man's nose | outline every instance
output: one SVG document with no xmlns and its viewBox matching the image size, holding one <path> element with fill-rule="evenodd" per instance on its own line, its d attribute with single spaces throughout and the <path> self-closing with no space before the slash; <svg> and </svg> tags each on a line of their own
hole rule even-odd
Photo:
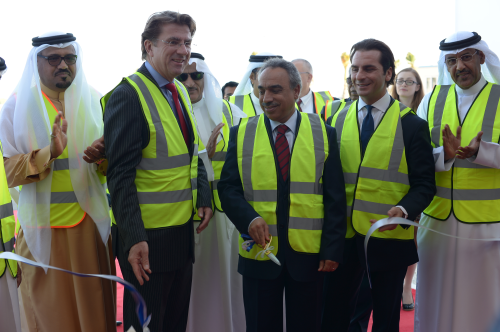
<svg viewBox="0 0 500 332">
<path fill-rule="evenodd" d="M 190 49 L 183 43 L 181 43 L 177 49 L 176 52 L 177 54 L 186 56 L 187 55 L 190 53 Z"/>
<path fill-rule="evenodd" d="M 466 69 L 467 69 L 467 68 L 464 63 L 460 57 L 457 57 L 457 70 L 462 71 Z"/>
<path fill-rule="evenodd" d="M 273 99 L 272 94 L 267 91 L 265 91 L 263 97 L 263 102 L 268 103 L 273 101 Z"/>
<path fill-rule="evenodd" d="M 68 66 L 65 61 L 64 58 L 62 58 L 60 63 L 57 67 L 57 69 L 67 69 L 68 67 Z"/>
</svg>

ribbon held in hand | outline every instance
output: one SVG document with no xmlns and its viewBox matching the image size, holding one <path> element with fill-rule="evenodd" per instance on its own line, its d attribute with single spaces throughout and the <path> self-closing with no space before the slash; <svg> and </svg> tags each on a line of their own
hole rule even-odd
<svg viewBox="0 0 500 332">
<path fill-rule="evenodd" d="M 275 246 L 270 246 L 270 245 L 272 241 L 272 235 L 270 235 L 270 239 L 269 242 L 266 243 L 266 246 L 262 249 L 264 250 L 259 251 L 255 257 L 256 260 L 260 255 L 262 259 L 265 255 L 269 256 L 267 257 L 276 264 L 280 266 L 281 266 L 280 262 L 272 252 L 272 250 L 276 249 L 273 247 Z"/>
</svg>

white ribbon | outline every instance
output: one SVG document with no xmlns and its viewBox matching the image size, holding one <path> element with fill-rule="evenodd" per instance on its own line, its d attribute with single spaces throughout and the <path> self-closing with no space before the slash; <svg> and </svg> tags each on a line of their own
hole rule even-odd
<svg viewBox="0 0 500 332">
<path fill-rule="evenodd" d="M 370 236 L 377 230 L 382 227 L 387 225 L 402 224 L 422 228 L 442 235 L 453 238 L 465 240 L 482 241 L 500 241 L 500 238 L 491 238 L 487 239 L 481 238 L 481 239 L 461 237 L 441 232 L 419 224 L 413 221 L 398 217 L 393 217 L 389 218 L 386 218 L 379 220 L 371 226 L 368 232 L 365 237 L 364 243 L 365 259 L 368 276 L 370 288 L 372 288 L 370 276 L 368 266 L 367 251 L 367 247 Z"/>
<path fill-rule="evenodd" d="M 274 246 L 270 246 L 266 249 L 262 249 L 264 250 L 259 251 L 255 257 L 256 260 L 260 254 L 261 258 L 264 258 L 265 253 L 266 255 L 266 251 L 268 251 L 272 252 L 273 249 L 274 251 Z"/>
</svg>

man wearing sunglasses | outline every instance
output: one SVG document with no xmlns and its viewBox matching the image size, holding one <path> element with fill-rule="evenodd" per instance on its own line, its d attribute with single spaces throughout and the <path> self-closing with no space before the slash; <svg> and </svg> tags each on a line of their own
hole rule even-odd
<svg viewBox="0 0 500 332">
<path fill-rule="evenodd" d="M 148 20 L 142 35 L 141 47 L 144 64 L 133 74 L 123 79 L 116 88 L 104 96 L 101 102 L 104 114 L 106 155 L 109 165 L 107 174 L 114 216 L 119 232 L 120 249 L 117 255 L 124 278 L 136 286 L 146 301 L 148 312 L 152 317 L 149 327 L 151 331 L 185 331 L 188 317 L 194 256 L 193 217 L 194 213 L 203 220 L 196 229 L 198 234 L 206 228 L 212 216 L 211 191 L 203 161 L 198 156 L 199 136 L 187 90 L 176 78 L 183 73 L 191 54 L 192 39 L 197 27 L 191 16 L 171 11 L 154 13 Z M 136 331 L 142 331 L 142 327 L 135 313 L 135 303 L 127 292 L 124 299 L 124 329 L 128 330 L 132 325 Z"/>
<path fill-rule="evenodd" d="M 443 236 L 424 229 L 418 229 L 418 250 L 420 262 L 418 267 L 415 321 L 415 332 L 487 331 L 500 310 L 498 281 L 500 277 L 500 242 L 487 240 L 500 237 L 500 200 L 497 194 L 500 190 L 500 147 L 498 143 L 500 136 L 500 86 L 491 82 L 500 82 L 500 60 L 476 32 L 455 32 L 440 43 L 439 75 L 438 83 L 432 92 L 425 96 L 418 109 L 418 115 L 427 121 L 434 150 L 437 191 L 432 202 L 424 211 L 420 224 L 443 233 L 455 236 L 484 240 L 474 241 Z"/>
<path fill-rule="evenodd" d="M 238 232 L 234 230 L 234 226 L 226 216 L 222 208 L 217 188 L 228 145 L 230 128 L 242 118 L 247 116 L 238 107 L 223 100 L 219 83 L 210 70 L 203 56 L 198 53 L 191 53 L 191 58 L 183 73 L 176 77 L 188 90 L 200 136 L 199 151 L 199 157 L 203 160 L 212 189 L 214 217 L 202 234 L 195 234 L 195 261 L 210 262 L 210 264 L 194 264 L 193 269 L 193 278 L 188 326 L 187 332 L 195 332 L 204 330 L 215 331 L 238 331 L 245 321 L 242 293 L 242 280 L 237 271 L 238 253 L 234 249 L 238 244 Z M 201 218 L 194 216 L 195 226 L 200 222 Z M 210 299 L 210 306 L 206 305 L 205 299 Z"/>
<path fill-rule="evenodd" d="M 329 91 L 314 92 L 309 88 L 313 80 L 313 70 L 312 66 L 308 60 L 302 59 L 296 59 L 291 62 L 296 66 L 296 67 L 300 74 L 302 83 L 302 87 L 296 107 L 299 111 L 309 113 L 313 113 L 320 114 L 322 109 L 328 101 L 338 100 L 338 98 L 333 98 Z"/>
<path fill-rule="evenodd" d="M 263 111 L 259 101 L 258 78 L 258 74 L 259 70 L 263 65 L 265 61 L 271 58 L 282 58 L 282 56 L 277 55 L 267 52 L 262 52 L 255 55 L 251 55 L 249 59 L 249 63 L 246 71 L 235 91 L 233 95 L 229 98 L 229 102 L 234 104 L 237 106 L 249 117 L 263 114 Z"/>
<path fill-rule="evenodd" d="M 21 226 L 16 243 L 16 253 L 28 259 L 82 273 L 115 274 L 114 261 L 108 252 L 111 245 L 109 208 L 105 190 L 105 177 L 96 171 L 95 166 L 81 161 L 81 157 L 85 149 L 93 144 L 103 133 L 102 115 L 99 103 L 100 95 L 87 83 L 82 67 L 81 48 L 72 34 L 53 32 L 32 39 L 32 48 L 22 77 L 13 94 L 6 102 L 0 118 L 0 137 L 2 144 L 5 170 L 9 187 L 23 186 L 20 195 L 18 210 L 18 220 Z M 21 263 L 22 279 L 20 288 L 29 331 L 76 331 L 116 331 L 115 318 L 114 287 L 113 282 L 95 278 L 80 278 L 52 270 L 46 272 L 42 269 Z"/>
</svg>

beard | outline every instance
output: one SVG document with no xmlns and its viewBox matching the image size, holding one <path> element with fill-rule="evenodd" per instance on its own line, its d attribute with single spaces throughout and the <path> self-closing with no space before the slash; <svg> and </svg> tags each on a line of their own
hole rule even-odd
<svg viewBox="0 0 500 332">
<path fill-rule="evenodd" d="M 71 80 L 67 80 L 67 78 L 63 78 L 63 82 L 56 83 L 56 87 L 60 89 L 67 89 L 72 83 L 72 81 Z"/>
</svg>

